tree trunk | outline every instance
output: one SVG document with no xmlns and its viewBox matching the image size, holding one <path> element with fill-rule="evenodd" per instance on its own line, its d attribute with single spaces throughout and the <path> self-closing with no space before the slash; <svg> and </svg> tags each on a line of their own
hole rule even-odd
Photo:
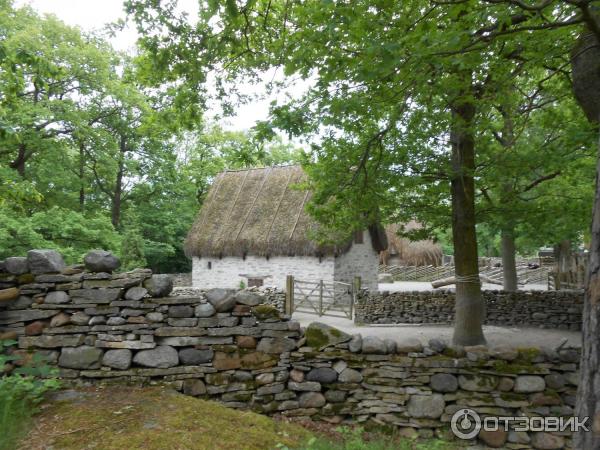
<svg viewBox="0 0 600 450">
<path fill-rule="evenodd" d="M 119 227 L 121 214 L 122 194 L 122 189 L 124 170 L 124 166 L 126 147 L 126 140 L 124 136 L 121 136 L 120 142 L 118 168 L 113 195 L 113 199 L 111 215 L 111 221 L 116 230 Z"/>
<path fill-rule="evenodd" d="M 518 289 L 518 285 L 515 252 L 516 254 L 515 245 L 514 232 L 512 227 L 505 227 L 501 232 L 501 250 L 503 274 L 503 289 L 508 292 L 514 292 Z"/>
<path fill-rule="evenodd" d="M 79 181 L 80 185 L 79 196 L 79 200 L 80 210 L 83 212 L 85 208 L 85 149 L 85 145 L 82 143 L 80 143 L 79 148 Z"/>
<path fill-rule="evenodd" d="M 25 165 L 27 158 L 26 145 L 22 143 L 23 144 L 19 144 L 17 158 L 11 162 L 10 167 L 16 170 L 19 175 L 24 178 L 25 176 Z"/>
<path fill-rule="evenodd" d="M 588 271 L 586 282 L 582 329 L 583 342 L 580 371 L 581 375 L 577 396 L 576 409 L 576 414 L 579 418 L 590 417 L 588 424 L 591 432 L 580 432 L 575 434 L 574 439 L 575 446 L 579 449 L 590 450 L 600 448 L 600 311 L 600 180 L 600 141 L 596 177 L 596 189 L 592 220 L 592 229 Z"/>
<path fill-rule="evenodd" d="M 567 272 L 571 270 L 571 258 L 572 254 L 571 249 L 571 240 L 564 240 L 557 244 L 554 248 L 556 268 L 559 273 L 563 273 Z"/>
<path fill-rule="evenodd" d="M 485 313 L 484 305 L 481 293 L 481 287 L 478 277 L 479 273 L 475 221 L 475 190 L 474 185 L 475 153 L 474 138 L 472 128 L 475 112 L 475 108 L 472 101 L 461 99 L 452 106 L 453 123 L 451 132 L 452 154 L 452 170 L 451 185 L 452 207 L 452 229 L 456 278 L 455 325 L 453 339 L 453 344 L 464 345 L 476 345 L 485 343 L 482 327 Z"/>
<path fill-rule="evenodd" d="M 590 432 L 579 432 L 574 435 L 574 444 L 577 449 L 590 450 L 600 448 L 600 178 L 600 140 L 599 140 L 595 198 L 592 219 L 588 272 L 586 277 L 582 327 L 583 342 L 580 369 L 581 376 L 577 395 L 576 414 L 579 418 L 589 417 Z M 584 19 L 588 25 L 588 32 L 581 36 L 571 56 L 573 86 L 576 98 L 590 121 L 600 124 L 600 21 L 596 13 L 591 14 L 586 2 L 584 8 Z"/>
</svg>

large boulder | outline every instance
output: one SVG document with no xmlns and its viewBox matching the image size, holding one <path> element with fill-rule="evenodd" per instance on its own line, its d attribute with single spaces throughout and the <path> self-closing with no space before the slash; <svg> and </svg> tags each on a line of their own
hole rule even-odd
<svg viewBox="0 0 600 450">
<path fill-rule="evenodd" d="M 216 312 L 215 308 L 209 303 L 206 303 L 196 306 L 195 311 L 195 316 L 201 318 L 205 318 L 213 316 Z"/>
<path fill-rule="evenodd" d="M 179 356 L 177 350 L 170 346 L 157 346 L 156 348 L 148 350 L 139 351 L 133 358 L 133 362 L 144 367 L 159 368 L 167 368 L 176 366 L 179 362 Z"/>
<path fill-rule="evenodd" d="M 194 308 L 188 305 L 174 305 L 169 307 L 168 313 L 169 317 L 174 318 L 189 318 L 194 316 Z"/>
<path fill-rule="evenodd" d="M 30 272 L 36 275 L 47 273 L 58 273 L 66 267 L 62 256 L 56 250 L 40 249 L 29 250 L 27 254 L 27 261 Z"/>
<path fill-rule="evenodd" d="M 125 294 L 125 298 L 126 300 L 137 301 L 142 300 L 148 293 L 147 289 L 144 288 L 139 286 L 135 286 L 128 289 Z"/>
<path fill-rule="evenodd" d="M 479 375 L 461 374 L 458 378 L 458 382 L 461 389 L 468 391 L 475 392 L 490 392 L 497 388 L 499 382 L 498 378 L 490 375 Z"/>
<path fill-rule="evenodd" d="M 257 306 L 263 302 L 263 297 L 256 292 L 246 291 L 239 291 L 235 296 L 236 303 L 248 306 Z"/>
<path fill-rule="evenodd" d="M 458 389 L 458 380 L 454 375 L 446 373 L 438 373 L 431 376 L 430 381 L 430 385 L 433 390 L 439 392 L 447 393 L 454 392 Z"/>
<path fill-rule="evenodd" d="M 120 267 L 120 260 L 110 252 L 103 250 L 92 250 L 85 255 L 84 259 L 84 263 L 87 270 L 91 272 L 106 272 L 110 273 Z"/>
<path fill-rule="evenodd" d="M 13 288 L 4 289 L 0 289 L 0 303 L 8 302 L 12 302 L 14 300 L 18 299 L 20 295 L 20 291 L 18 288 L 12 287 Z"/>
<path fill-rule="evenodd" d="M 386 354 L 388 349 L 384 341 L 374 336 L 365 336 L 362 341 L 362 353 L 369 354 Z"/>
<path fill-rule="evenodd" d="M 555 435 L 545 432 L 538 432 L 533 434 L 531 440 L 531 444 L 535 449 L 544 450 L 556 450 L 564 448 L 565 444 L 564 438 L 560 436 Z"/>
<path fill-rule="evenodd" d="M 307 340 L 306 345 L 318 349 L 350 341 L 352 336 L 340 330 L 326 324 L 318 322 L 312 322 L 307 328 L 305 332 L 305 336 Z"/>
<path fill-rule="evenodd" d="M 266 337 L 261 339 L 256 349 L 260 352 L 271 354 L 278 354 L 291 351 L 296 348 L 296 342 L 292 339 L 281 337 L 283 338 L 272 338 Z"/>
<path fill-rule="evenodd" d="M 64 326 L 69 324 L 70 322 L 70 315 L 63 312 L 60 312 L 51 319 L 50 323 L 50 327 L 52 328 Z"/>
<path fill-rule="evenodd" d="M 114 349 L 112 350 L 108 350 L 104 355 L 102 362 L 103 365 L 109 367 L 120 370 L 126 370 L 130 368 L 132 360 L 132 354 L 131 350 L 127 349 Z"/>
<path fill-rule="evenodd" d="M 157 274 L 152 276 L 144 281 L 143 285 L 147 290 L 149 294 L 153 297 L 165 297 L 169 295 L 173 289 L 173 281 L 170 275 L 166 274 Z"/>
<path fill-rule="evenodd" d="M 19 275 L 24 274 L 29 272 L 29 268 L 26 257 L 10 257 L 5 259 L 5 271 L 14 275 Z"/>
<path fill-rule="evenodd" d="M 64 304 L 69 302 L 70 301 L 70 297 L 69 296 L 66 292 L 62 291 L 52 291 L 47 293 L 45 299 L 44 298 L 44 303 L 49 304 Z"/>
<path fill-rule="evenodd" d="M 205 384 L 202 380 L 198 379 L 186 379 L 183 383 L 183 390 L 184 394 L 192 396 L 197 396 L 205 394 L 207 391 Z"/>
<path fill-rule="evenodd" d="M 445 406 L 443 395 L 439 394 L 433 394 L 431 395 L 412 395 L 408 403 L 408 415 L 414 418 L 422 418 L 437 419 L 443 414 Z"/>
<path fill-rule="evenodd" d="M 100 361 L 104 352 L 99 348 L 83 345 L 85 346 L 73 347 L 66 347 L 62 349 L 58 362 L 59 366 L 72 369 L 96 369 L 100 367 Z"/>
<path fill-rule="evenodd" d="M 356 334 L 351 337 L 351 339 L 348 344 L 348 348 L 350 352 L 355 353 L 359 353 L 362 348 L 362 338 L 361 334 Z"/>
<path fill-rule="evenodd" d="M 215 288 L 209 290 L 204 294 L 208 302 L 213 305 L 213 306 L 217 312 L 227 312 L 231 311 L 234 307 L 236 303 L 236 299 L 234 293 L 234 291 L 230 289 Z"/>
<path fill-rule="evenodd" d="M 423 351 L 423 346 L 420 340 L 415 338 L 404 338 L 396 341 L 396 352 L 400 354 L 410 353 L 414 352 L 415 353 L 419 353 Z"/>
<path fill-rule="evenodd" d="M 338 381 L 341 383 L 359 383 L 363 381 L 363 377 L 361 373 L 355 369 L 349 368 L 345 368 L 339 375 Z"/>
<path fill-rule="evenodd" d="M 336 381 L 338 377 L 338 373 L 334 369 L 328 368 L 315 368 L 310 370 L 306 376 L 306 380 L 310 381 L 314 381 L 326 384 L 332 383 Z"/>
<path fill-rule="evenodd" d="M 326 404 L 326 399 L 321 393 L 317 392 L 306 392 L 301 394 L 298 400 L 300 408 L 320 408 Z"/>
<path fill-rule="evenodd" d="M 488 447 L 495 448 L 505 448 L 504 446 L 507 440 L 508 436 L 508 432 L 502 429 L 499 429 L 494 431 L 481 430 L 478 435 L 478 438 L 485 443 Z"/>
<path fill-rule="evenodd" d="M 82 311 L 78 311 L 71 315 L 70 319 L 71 323 L 75 325 L 82 326 L 87 325 L 90 319 L 90 316 L 86 314 Z"/>
<path fill-rule="evenodd" d="M 179 351 L 179 360 L 182 365 L 196 365 L 211 362 L 214 356 L 213 350 L 209 349 L 204 349 L 186 348 Z"/>
<path fill-rule="evenodd" d="M 541 392 L 545 390 L 546 386 L 545 380 L 541 376 L 527 375 L 522 376 L 518 376 L 515 382 L 514 392 L 519 393 L 530 393 Z"/>
</svg>

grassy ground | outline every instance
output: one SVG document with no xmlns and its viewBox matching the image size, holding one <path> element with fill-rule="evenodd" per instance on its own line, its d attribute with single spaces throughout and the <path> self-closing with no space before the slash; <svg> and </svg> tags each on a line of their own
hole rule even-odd
<svg viewBox="0 0 600 450">
<path fill-rule="evenodd" d="M 136 449 L 154 450 L 177 449 L 238 449 L 260 450 L 274 448 L 279 444 L 292 448 L 302 447 L 312 434 L 298 425 L 276 421 L 261 415 L 229 409 L 217 403 L 205 401 L 158 388 L 111 387 L 104 389 L 90 389 L 76 392 L 73 399 L 52 401 L 35 419 L 35 425 L 26 438 L 22 440 L 20 448 L 30 450 L 51 448 L 64 450 L 95 449 L 109 450 Z"/>
<path fill-rule="evenodd" d="M 305 450 L 443 450 L 453 448 L 439 441 L 416 442 L 398 437 L 383 436 L 354 429 L 329 428 L 321 422 L 306 426 L 227 408 L 215 402 L 206 401 L 182 395 L 170 390 L 158 388 L 108 387 L 64 391 L 45 404 L 40 413 L 35 416 L 29 432 L 17 448 L 21 450 L 55 449 L 66 450 L 95 449 L 108 450 L 134 449 L 155 450 L 211 450 L 215 449 L 250 450 L 284 449 Z"/>
</svg>

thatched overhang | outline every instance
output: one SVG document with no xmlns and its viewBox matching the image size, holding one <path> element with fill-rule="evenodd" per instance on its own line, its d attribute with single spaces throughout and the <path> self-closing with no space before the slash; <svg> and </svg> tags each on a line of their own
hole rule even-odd
<svg viewBox="0 0 600 450">
<path fill-rule="evenodd" d="M 381 263 L 387 264 L 388 259 L 395 256 L 399 258 L 402 265 L 413 266 L 424 266 L 429 265 L 438 266 L 442 264 L 442 260 L 443 254 L 441 246 L 431 240 L 424 240 L 412 241 L 398 234 L 399 230 L 408 231 L 422 228 L 422 225 L 413 220 L 403 225 L 393 224 L 386 225 L 385 230 L 387 236 L 388 248 L 381 253 Z"/>
<path fill-rule="evenodd" d="M 217 176 L 185 241 L 186 256 L 213 257 L 254 255 L 259 256 L 318 256 L 335 255 L 345 252 L 350 248 L 351 242 L 347 242 L 337 245 L 321 246 L 311 239 L 316 233 L 319 224 L 306 213 L 305 207 L 310 198 L 310 191 L 298 189 L 297 185 L 306 180 L 306 175 L 300 166 L 282 166 L 222 172 Z M 371 227 L 371 236 L 378 239 L 375 245 L 377 251 L 386 246 L 385 233 L 378 227 Z"/>
</svg>

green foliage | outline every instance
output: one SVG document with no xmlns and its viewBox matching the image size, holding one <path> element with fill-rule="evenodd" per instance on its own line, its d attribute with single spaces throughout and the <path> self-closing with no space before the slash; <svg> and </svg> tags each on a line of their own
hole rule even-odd
<svg viewBox="0 0 600 450">
<path fill-rule="evenodd" d="M 144 70 L 152 70 L 152 81 L 178 79 L 178 89 L 191 95 L 209 95 L 205 79 L 215 67 L 226 68 L 224 79 L 237 81 L 259 79 L 266 69 L 281 69 L 290 85 L 300 77 L 310 85 L 305 95 L 273 103 L 269 122 L 258 125 L 258 135 L 270 137 L 277 128 L 312 143 L 308 168 L 313 192 L 310 211 L 323 224 L 341 233 L 376 221 L 401 222 L 416 219 L 425 225 L 422 235 L 450 228 L 449 180 L 454 176 L 450 158 L 451 105 L 469 104 L 475 108 L 471 133 L 477 138 L 475 168 L 477 216 L 489 254 L 501 230 L 511 229 L 524 253 L 567 236 L 580 237 L 588 222 L 591 197 L 595 138 L 573 100 L 566 66 L 586 9 L 583 3 L 548 1 L 533 5 L 505 0 L 490 2 L 375 2 L 370 1 L 293 3 L 264 1 L 248 2 L 243 8 L 218 7 L 218 2 L 201 4 L 198 19 L 193 25 L 177 13 L 174 4 L 158 4 L 150 0 L 129 0 L 124 3 L 145 36 L 139 41 L 144 53 L 137 59 Z M 232 96 L 242 96 L 238 84 L 219 83 L 214 95 L 228 104 Z"/>
<path fill-rule="evenodd" d="M 146 267 L 147 263 L 145 256 L 145 252 L 144 241 L 139 231 L 135 228 L 130 228 L 123 234 L 121 253 L 121 266 L 122 270 L 129 270 Z"/>
<path fill-rule="evenodd" d="M 34 354 L 29 365 L 23 365 L 13 370 L 9 375 L 5 374 L 0 377 L 0 430 L 0 450 L 9 450 L 14 449 L 18 440 L 28 427 L 31 417 L 36 411 L 36 406 L 43 400 L 45 393 L 51 390 L 58 389 L 59 383 L 56 378 L 58 371 L 48 366 L 45 358 L 38 354 Z M 10 355 L 9 350 L 17 343 L 14 341 L 0 340 L 0 369 L 4 368 L 7 364 L 20 362 L 21 356 Z"/>
<path fill-rule="evenodd" d="M 277 139 L 269 140 L 254 133 L 225 131 L 215 125 L 203 125 L 199 116 L 200 106 L 161 82 L 148 88 L 140 82 L 149 80 L 143 66 L 116 52 L 101 38 L 66 25 L 55 17 L 38 15 L 30 7 L 16 8 L 10 2 L 1 2 L 0 8 L 0 182 L 0 258 L 22 254 L 34 247 L 54 248 L 62 252 L 68 263 L 80 262 L 83 255 L 92 248 L 103 248 L 121 255 L 126 269 L 149 264 L 154 271 L 181 272 L 190 270 L 190 262 L 183 253 L 183 242 L 214 176 L 223 169 L 285 163 L 298 159 L 299 150 Z"/>
<path fill-rule="evenodd" d="M 0 258 L 18 255 L 23 255 L 32 248 L 53 248 L 59 250 L 63 255 L 66 261 L 70 263 L 80 262 L 84 254 L 92 248 L 102 248 L 115 252 L 119 250 L 121 238 L 113 229 L 109 219 L 104 216 L 90 214 L 86 216 L 78 212 L 55 206 L 49 209 L 36 212 L 29 216 L 25 216 L 7 207 L 0 207 L 0 214 L 4 218 L 0 223 Z"/>
</svg>

